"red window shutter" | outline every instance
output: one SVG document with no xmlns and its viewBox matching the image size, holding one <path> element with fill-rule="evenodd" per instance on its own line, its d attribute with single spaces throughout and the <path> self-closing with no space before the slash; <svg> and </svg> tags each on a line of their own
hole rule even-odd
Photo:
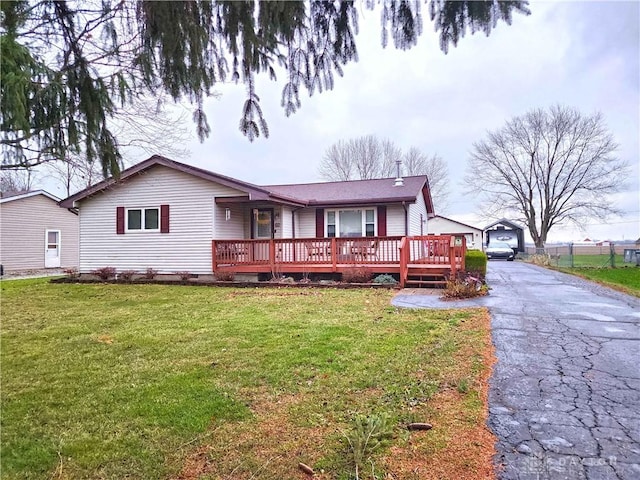
<svg viewBox="0 0 640 480">
<path fill-rule="evenodd" d="M 161 205 L 160 210 L 160 233 L 170 233 L 169 209 L 169 205 Z"/>
<path fill-rule="evenodd" d="M 387 236 L 387 206 L 377 206 L 377 220 L 378 236 Z"/>
<path fill-rule="evenodd" d="M 125 232 L 125 208 L 123 207 L 117 207 L 116 210 L 116 233 L 119 234 L 124 234 Z"/>
<path fill-rule="evenodd" d="M 320 208 L 319 208 L 317 209 L 316 210 L 316 238 L 323 238 L 324 236 L 324 209 Z"/>
</svg>

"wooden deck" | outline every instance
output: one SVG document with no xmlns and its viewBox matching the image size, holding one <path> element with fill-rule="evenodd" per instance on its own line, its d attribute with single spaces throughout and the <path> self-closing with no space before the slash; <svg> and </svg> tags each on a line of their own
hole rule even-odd
<svg viewBox="0 0 640 480">
<path fill-rule="evenodd" d="M 340 273 L 349 268 L 365 266 L 375 274 L 386 273 L 399 275 L 401 287 L 408 283 L 411 277 L 452 274 L 464 269 L 464 258 L 466 247 L 464 237 L 443 236 L 390 237 L 328 238 L 283 239 L 261 240 L 212 240 L 213 271 L 227 271 L 237 273 L 309 274 L 314 273 Z"/>
</svg>

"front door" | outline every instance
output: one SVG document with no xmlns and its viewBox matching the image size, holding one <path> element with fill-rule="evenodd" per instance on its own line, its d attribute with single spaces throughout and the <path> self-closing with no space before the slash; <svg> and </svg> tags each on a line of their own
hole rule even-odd
<svg viewBox="0 0 640 480">
<path fill-rule="evenodd" d="M 61 266 L 60 254 L 61 252 L 61 232 L 58 230 L 46 230 L 45 235 L 45 268 L 57 268 Z"/>
<path fill-rule="evenodd" d="M 253 234 L 253 239 L 273 239 L 273 209 L 254 209 Z"/>
<path fill-rule="evenodd" d="M 258 240 L 271 240 L 273 237 L 273 209 L 254 209 L 253 213 L 252 238 Z M 253 244 L 253 256 L 254 260 L 265 261 L 269 261 L 269 243 L 265 241 L 266 242 L 258 242 Z"/>
</svg>

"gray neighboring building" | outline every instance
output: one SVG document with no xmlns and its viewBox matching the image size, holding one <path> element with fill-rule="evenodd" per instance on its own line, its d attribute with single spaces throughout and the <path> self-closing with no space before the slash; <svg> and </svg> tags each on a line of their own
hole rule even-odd
<svg viewBox="0 0 640 480">
<path fill-rule="evenodd" d="M 5 195 L 0 200 L 0 262 L 5 272 L 51 268 L 69 268 L 78 266 L 79 222 L 77 212 L 58 206 L 60 199 L 42 189 Z"/>
</svg>

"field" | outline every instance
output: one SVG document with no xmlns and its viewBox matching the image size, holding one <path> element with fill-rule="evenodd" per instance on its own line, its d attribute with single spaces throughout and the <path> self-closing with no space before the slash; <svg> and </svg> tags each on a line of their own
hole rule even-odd
<svg viewBox="0 0 640 480">
<path fill-rule="evenodd" d="M 576 268 L 586 267 L 599 268 L 606 268 L 611 266 L 611 260 L 610 255 L 573 255 L 573 267 Z M 571 257 L 568 255 L 552 255 L 551 260 L 552 265 L 560 267 L 571 267 Z M 615 255 L 614 260 L 615 267 L 620 267 L 624 265 L 623 261 L 624 259 L 623 255 Z"/>
<path fill-rule="evenodd" d="M 493 437 L 485 427 L 487 381 L 492 361 L 488 316 L 485 310 L 399 310 L 390 306 L 391 290 L 236 289 L 152 285 L 50 284 L 43 280 L 2 281 L 2 329 L 0 359 L 2 370 L 1 470 L 3 479 L 133 479 L 194 478 L 273 479 L 306 478 L 297 466 L 300 461 L 314 468 L 317 479 L 349 479 L 359 470 L 359 478 L 429 479 L 492 478 Z M 429 422 L 433 430 L 408 432 L 408 422 Z M 363 441 L 371 424 L 378 429 L 380 443 Z"/>
<path fill-rule="evenodd" d="M 584 268 L 562 269 L 563 272 L 574 274 L 587 279 L 592 280 L 630 294 L 640 297 L 640 267 L 623 267 L 619 268 Z"/>
</svg>

